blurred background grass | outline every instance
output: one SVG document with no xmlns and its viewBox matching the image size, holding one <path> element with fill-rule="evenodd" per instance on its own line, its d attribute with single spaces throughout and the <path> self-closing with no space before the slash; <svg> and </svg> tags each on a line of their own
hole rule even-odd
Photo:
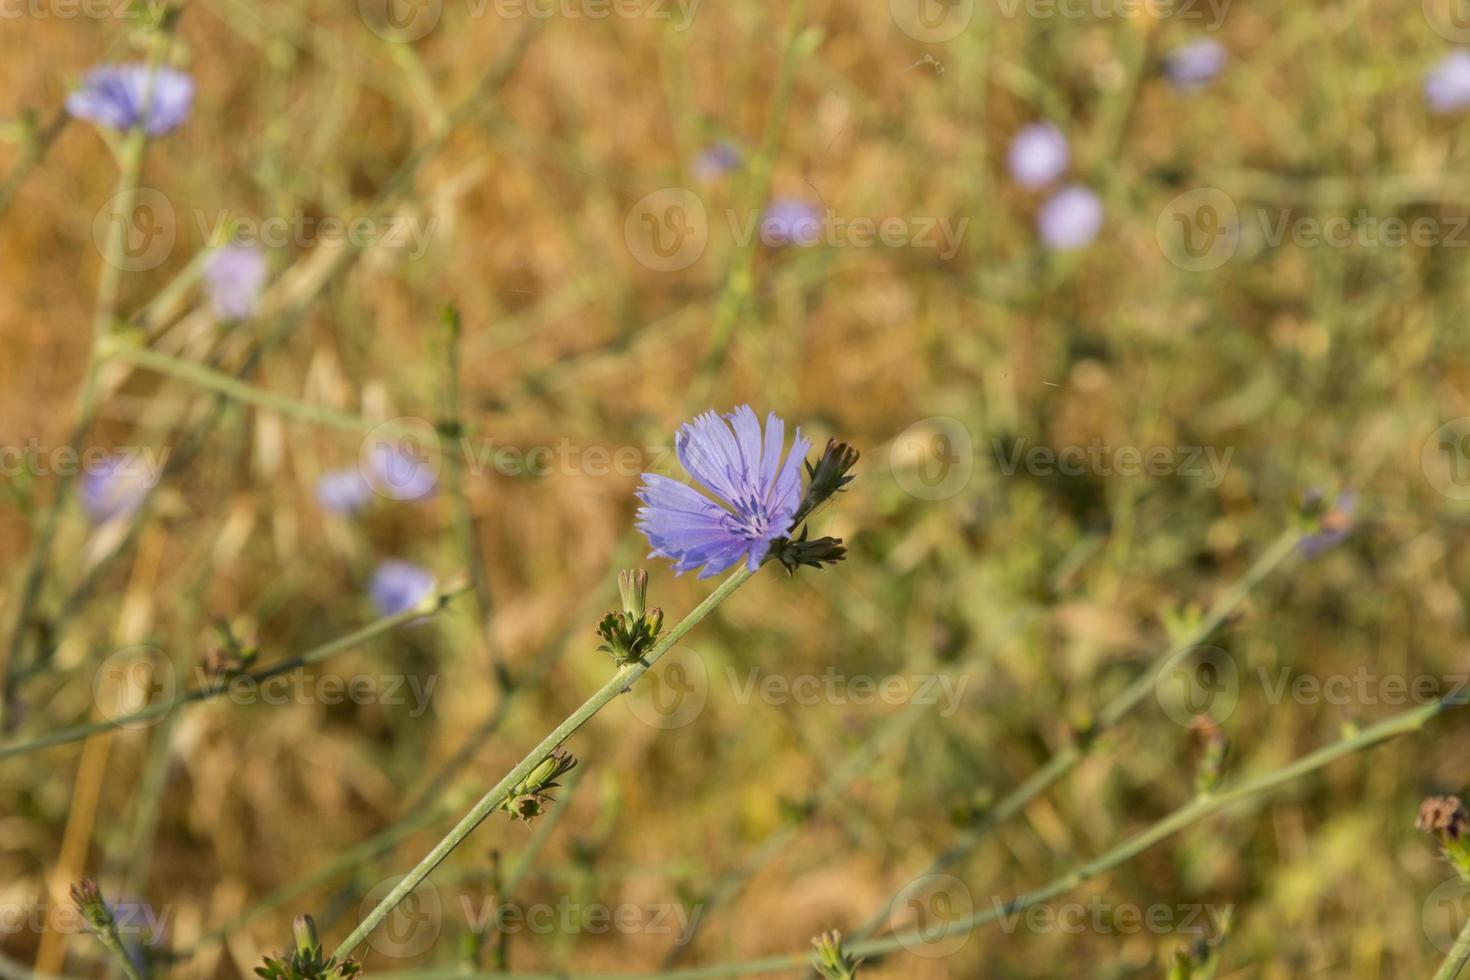
<svg viewBox="0 0 1470 980">
<path fill-rule="evenodd" d="M 1394 707 L 1271 698 L 1259 675 L 1451 677 L 1464 672 L 1465 504 L 1435 489 L 1420 452 L 1443 422 L 1467 415 L 1466 245 L 1332 247 L 1262 241 L 1254 215 L 1428 217 L 1448 229 L 1470 212 L 1462 119 L 1425 110 L 1420 77 L 1453 46 L 1411 0 L 1228 8 L 1217 33 L 1232 61 L 1213 86 L 1181 94 L 1159 75 L 1162 54 L 1206 30 L 1189 17 L 1040 15 L 981 4 L 959 36 L 925 44 L 883 5 L 809 4 L 702 3 L 691 17 L 546 18 L 499 89 L 426 162 L 390 213 L 433 229 L 424 255 L 377 246 L 329 284 L 249 375 L 260 388 L 370 419 L 444 415 L 443 306 L 462 313 L 460 412 L 481 446 L 660 447 L 695 412 L 745 402 L 862 449 L 859 480 L 822 520 L 852 551 L 833 572 L 759 576 L 686 641 L 708 675 L 689 724 L 662 731 L 619 702 L 572 742 L 583 774 L 517 894 L 521 902 L 705 906 L 688 963 L 798 950 L 823 928 L 854 929 L 1166 648 L 1168 616 L 1215 600 L 1288 524 L 1304 490 L 1358 491 L 1357 528 L 1342 546 L 1266 581 L 1214 641 L 1240 669 L 1229 772 L 1277 766 Z M 577 454 L 542 478 L 482 468 L 464 481 L 493 608 L 482 630 L 472 600 L 310 670 L 311 675 L 434 678 L 428 711 L 384 704 L 203 705 L 169 722 L 0 762 L 0 899 L 10 911 L 63 906 L 67 882 L 97 872 L 106 890 L 169 910 L 167 946 L 180 949 L 400 821 L 462 746 L 471 752 L 450 783 L 478 796 L 608 674 L 592 630 L 618 568 L 642 553 L 631 529 L 637 471 L 599 475 Z M 217 614 L 257 630 L 266 663 L 348 632 L 374 617 L 363 586 L 379 557 L 406 557 L 448 578 L 467 565 L 450 492 L 349 520 L 324 515 L 312 495 L 322 471 L 355 463 L 360 437 L 231 403 L 188 464 L 167 479 L 145 524 L 46 640 L 47 662 L 11 688 L 11 739 L 94 718 L 94 672 L 115 649 L 150 643 L 190 682 Z M 448 1 L 424 37 L 395 43 L 358 4 L 189 0 L 171 54 L 200 85 L 192 121 L 151 148 L 141 183 L 166 196 L 177 241 L 160 266 L 124 276 L 121 311 L 139 311 L 208 245 L 196 217 L 358 214 L 532 19 Z M 1427 899 L 1450 872 L 1411 824 L 1420 797 L 1464 785 L 1464 720 L 1453 716 L 1424 734 L 1345 761 L 1273 798 L 1204 822 L 1070 895 L 1073 903 L 1235 909 L 1221 977 L 1423 977 L 1457 923 Z M 85 361 L 99 259 L 92 232 L 116 172 L 93 128 L 71 123 L 32 171 L 18 128 L 0 166 L 21 181 L 0 226 L 0 442 L 64 445 Z M 977 910 L 1047 880 L 1191 799 L 1200 738 L 1149 701 L 1073 773 L 955 868 Z M 1191 939 L 1178 930 L 1035 929 L 982 928 L 950 956 L 894 956 L 870 976 L 1159 976 L 1164 955 Z M 173 966 L 155 962 L 154 976 L 238 977 L 288 941 L 290 915 L 309 909 L 333 940 L 357 921 L 362 895 L 419 859 L 453 819 L 447 809 Z M 952 259 L 917 247 L 751 248 L 751 288 L 725 345 L 716 330 L 740 247 L 726 214 L 745 221 L 769 194 L 809 200 L 841 217 L 970 220 Z M 0 116 L 51 118 L 84 69 L 130 46 L 128 19 L 35 15 L 0 25 Z M 1010 135 L 1033 119 L 1050 119 L 1072 140 L 1071 177 L 1102 196 L 1106 223 L 1090 248 L 1048 253 L 1032 229 L 1042 195 L 1017 189 L 1003 168 Z M 895 704 L 742 702 L 736 678 L 824 674 L 880 678 L 935 672 L 965 681 L 959 711 L 902 724 Z M 89 445 L 182 447 L 213 399 L 184 382 L 119 368 Z M 439 939 L 410 959 L 370 950 L 375 970 L 456 962 L 467 924 L 460 901 L 496 894 L 491 851 L 514 863 L 537 830 L 494 818 L 439 872 Z M 1004 472 L 1016 439 L 1030 446 L 1207 447 L 1230 458 L 1218 487 L 1197 476 Z M 515 969 L 654 969 L 666 961 L 671 935 L 582 929 L 510 938 Z M 1199 187 L 1218 187 L 1245 217 L 1240 247 L 1219 269 L 1190 272 L 1169 259 L 1168 202 Z M 705 250 L 687 269 L 660 272 L 628 228 L 649 193 L 687 188 L 703 203 Z M 224 330 L 198 314 L 192 286 L 151 323 L 164 349 L 232 371 L 273 320 Z M 100 951 L 55 925 L 6 929 L 0 950 L 53 972 L 101 975 Z M 0 516 L 7 623 L 45 479 L 18 481 Z M 54 618 L 102 546 L 75 514 L 64 524 L 40 608 Z M 333 247 L 310 239 L 269 251 L 278 283 L 323 266 Z M 677 618 L 708 589 L 653 562 L 653 600 Z M 710 182 L 691 173 L 700 150 L 721 139 L 741 147 L 747 166 Z M 824 807 L 802 804 L 874 736 L 873 755 Z M 785 40 L 797 29 L 790 101 L 778 98 Z M 935 490 L 916 475 L 948 460 L 962 473 Z M 935 418 L 959 422 L 938 459 Z M 526 682 L 506 701 L 495 663 Z"/>
</svg>

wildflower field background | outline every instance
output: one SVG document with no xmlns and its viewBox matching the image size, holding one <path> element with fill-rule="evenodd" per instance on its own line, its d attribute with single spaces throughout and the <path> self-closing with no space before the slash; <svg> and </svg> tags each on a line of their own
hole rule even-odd
<svg viewBox="0 0 1470 980">
<path fill-rule="evenodd" d="M 860 450 L 854 480 L 813 521 L 848 547 L 841 564 L 788 574 L 773 561 L 564 746 L 580 760 L 533 821 L 497 811 L 355 953 L 369 976 L 738 974 L 744 962 L 785 957 L 768 974 L 798 977 L 817 933 L 904 938 L 859 966 L 860 977 L 1186 977 L 1347 978 L 1432 978 L 1470 917 L 1470 887 L 1414 823 L 1422 798 L 1465 789 L 1467 715 L 1449 705 L 1466 681 L 1466 531 L 1470 524 L 1470 189 L 1468 12 L 1450 0 L 1248 5 L 1219 0 L 894 0 L 890 2 L 654 0 L 193 0 L 171 7 L 83 0 L 0 0 L 0 706 L 0 976 L 122 976 L 71 905 L 69 885 L 95 875 L 141 977 L 236 978 L 292 944 L 292 916 L 311 912 L 329 953 L 478 799 L 615 670 L 596 633 L 625 566 L 649 570 L 649 602 L 675 623 L 716 587 L 653 557 L 634 523 L 642 472 L 686 478 L 672 450 L 677 426 L 710 409 L 775 412 L 820 450 L 831 436 Z M 135 190 L 118 181 L 129 137 L 63 109 L 95 65 L 153 62 L 193 79 L 188 118 L 142 145 Z M 1403 733 L 1192 818 L 1198 802 L 1422 707 Z M 299 669 L 174 706 L 205 681 L 326 648 Z M 1188 819 L 1115 862 L 1087 866 L 1182 808 Z M 404 461 L 433 470 L 408 492 L 361 477 Z M 1013 161 L 1012 140 L 1038 122 L 1053 136 Z M 59 490 L 61 509 L 33 590 L 28 580 Z M 1005 903 L 1056 880 L 1062 887 L 1026 911 Z M 941 936 L 943 926 L 983 912 L 996 921 Z M 86 724 L 98 732 L 39 746 L 36 740 Z"/>
</svg>

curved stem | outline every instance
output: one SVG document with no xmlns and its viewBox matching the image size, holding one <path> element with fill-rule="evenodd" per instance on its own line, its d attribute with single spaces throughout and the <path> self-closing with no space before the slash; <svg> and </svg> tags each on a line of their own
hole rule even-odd
<svg viewBox="0 0 1470 980">
<path fill-rule="evenodd" d="M 1470 921 L 1465 926 L 1458 935 L 1454 944 L 1448 955 L 1434 975 L 1432 980 L 1455 980 L 1460 974 L 1466 963 L 1470 961 Z"/>
<path fill-rule="evenodd" d="M 754 574 L 743 564 L 660 640 L 642 661 L 619 668 L 609 680 L 540 742 L 475 805 L 455 826 L 371 911 L 332 954 L 339 960 L 348 956 L 397 905 L 401 902 L 481 824 L 528 775 L 560 745 L 604 707 L 628 689 L 689 631 Z"/>
<path fill-rule="evenodd" d="M 438 593 L 435 609 L 427 610 L 420 606 L 378 620 L 351 633 L 328 642 L 301 654 L 256 671 L 224 678 L 216 685 L 188 691 L 168 701 L 162 701 L 126 715 L 55 731 L 31 740 L 0 746 L 0 759 L 21 755 L 44 748 L 78 741 L 99 733 L 144 722 L 152 722 L 170 715 L 184 706 L 227 692 L 231 685 L 242 681 L 257 683 L 331 657 L 406 623 L 422 618 L 442 608 L 451 599 L 466 590 L 467 586 L 459 585 Z"/>
</svg>

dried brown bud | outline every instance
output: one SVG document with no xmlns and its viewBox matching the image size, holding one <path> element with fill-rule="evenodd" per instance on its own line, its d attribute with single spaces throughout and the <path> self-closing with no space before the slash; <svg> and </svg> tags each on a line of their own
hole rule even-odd
<svg viewBox="0 0 1470 980">
<path fill-rule="evenodd" d="M 1451 842 L 1460 840 L 1465 833 L 1470 820 L 1470 815 L 1459 798 L 1454 796 L 1428 797 L 1422 803 L 1416 822 L 1416 829 L 1436 835 L 1443 841 Z"/>
</svg>

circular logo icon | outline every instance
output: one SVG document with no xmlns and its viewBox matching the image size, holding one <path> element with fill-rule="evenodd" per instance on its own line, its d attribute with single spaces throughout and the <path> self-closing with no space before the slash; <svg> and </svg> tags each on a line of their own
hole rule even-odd
<svg viewBox="0 0 1470 980">
<path fill-rule="evenodd" d="M 368 936 L 368 943 L 374 950 L 384 955 L 397 958 L 408 958 L 424 953 L 436 942 L 442 927 L 442 911 L 440 897 L 433 883 L 425 879 L 396 906 Z M 382 881 L 366 894 L 360 905 L 359 917 L 364 917 L 384 899 L 406 876 L 400 875 Z"/>
<path fill-rule="evenodd" d="M 1156 698 L 1165 713 L 1172 721 L 1186 728 L 1194 728 L 1202 718 L 1221 724 L 1231 716 L 1239 700 L 1239 674 L 1233 657 L 1225 651 L 1213 646 L 1198 646 L 1156 676 L 1155 687 Z"/>
<path fill-rule="evenodd" d="M 167 260 L 173 249 L 177 236 L 175 213 L 170 200 L 159 191 L 141 186 L 130 194 L 124 190 L 107 199 L 93 218 L 93 242 L 105 261 L 124 271 L 134 272 L 153 270 Z M 119 246 L 114 254 L 112 246 L 115 235 Z"/>
<path fill-rule="evenodd" d="M 364 440 L 359 450 L 359 472 L 379 495 L 398 501 L 422 500 L 434 491 L 442 465 L 441 446 L 437 431 L 431 423 L 421 418 L 399 417 L 385 422 L 375 427 Z"/>
<path fill-rule="evenodd" d="M 626 244 L 634 258 L 645 267 L 662 272 L 680 271 L 691 266 L 703 255 L 708 239 L 708 219 L 703 203 L 692 191 L 676 186 L 653 191 L 639 200 L 625 217 L 624 234 Z"/>
<path fill-rule="evenodd" d="M 1462 417 L 1450 421 L 1439 427 L 1423 445 L 1421 453 L 1421 468 L 1428 482 L 1441 494 L 1450 499 L 1461 501 L 1470 500 L 1470 417 Z"/>
<path fill-rule="evenodd" d="M 975 6 L 974 0 L 890 0 L 890 11 L 892 18 L 901 31 L 916 40 L 927 43 L 943 43 L 958 37 L 966 28 L 973 18 Z"/>
<path fill-rule="evenodd" d="M 1455 944 L 1456 938 L 1470 920 L 1470 884 L 1457 875 L 1446 880 L 1428 894 L 1421 909 L 1421 922 L 1425 935 L 1440 952 L 1448 954 Z"/>
<path fill-rule="evenodd" d="M 889 914 L 889 924 L 904 949 L 921 956 L 936 958 L 952 955 L 965 945 L 970 935 L 968 930 L 947 931 L 954 925 L 970 918 L 974 912 L 973 898 L 964 883 L 950 874 L 930 874 L 910 882 L 894 901 Z"/>
<path fill-rule="evenodd" d="M 1156 239 L 1165 257 L 1173 264 L 1188 271 L 1198 272 L 1214 270 L 1228 262 L 1238 248 L 1240 236 L 1239 212 L 1232 198 L 1219 188 L 1205 187 L 1191 190 L 1174 197 L 1161 211 L 1156 222 Z"/>
<path fill-rule="evenodd" d="M 1421 5 L 1423 14 L 1432 31 L 1446 40 L 1457 43 L 1470 42 L 1470 0 L 1422 0 Z"/>
<path fill-rule="evenodd" d="M 368 29 L 382 38 L 392 42 L 407 43 L 421 39 L 436 27 L 442 14 L 442 0 L 358 0 L 359 12 Z"/>
<path fill-rule="evenodd" d="M 109 721 L 127 729 L 142 729 L 157 723 L 164 715 L 163 711 L 153 717 L 133 718 L 136 714 L 154 705 L 167 704 L 175 699 L 177 683 L 171 662 L 159 647 L 137 645 L 120 649 L 106 658 L 99 667 L 93 679 L 93 694 L 100 714 Z"/>
<path fill-rule="evenodd" d="M 624 699 L 635 717 L 654 728 L 664 730 L 681 728 L 691 723 L 699 716 L 708 700 L 708 672 L 703 660 L 696 652 L 686 647 L 676 646 L 666 654 L 634 684 Z"/>
<path fill-rule="evenodd" d="M 955 496 L 967 486 L 974 470 L 974 453 L 973 440 L 967 428 L 959 420 L 949 417 L 931 417 L 913 424 L 897 437 L 890 446 L 889 461 L 893 477 L 900 487 L 913 496 L 927 500 L 939 500 Z"/>
</svg>

